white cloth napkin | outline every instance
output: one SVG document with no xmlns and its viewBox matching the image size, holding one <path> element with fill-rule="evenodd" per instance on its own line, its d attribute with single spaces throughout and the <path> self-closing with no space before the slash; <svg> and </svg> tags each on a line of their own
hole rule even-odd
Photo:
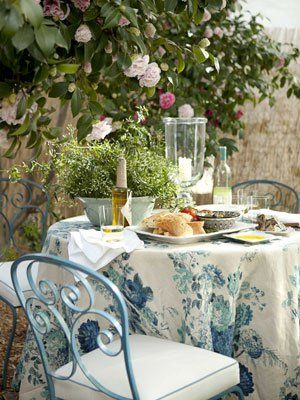
<svg viewBox="0 0 300 400">
<path fill-rule="evenodd" d="M 300 224 L 300 214 L 292 214 L 284 212 L 276 211 L 268 209 L 262 209 L 258 210 L 251 210 L 247 213 L 246 218 L 248 218 L 252 221 L 256 221 L 257 215 L 263 214 L 268 215 L 274 216 L 275 217 L 281 222 L 285 224 L 291 223 L 294 224 Z"/>
<path fill-rule="evenodd" d="M 136 233 L 129 230 L 124 229 L 124 240 L 117 242 L 107 242 L 102 240 L 102 232 L 91 229 L 89 230 L 82 230 L 70 232 L 68 247 L 69 258 L 70 260 L 91 268 L 94 270 L 98 270 L 106 265 L 119 255 L 125 252 L 129 253 L 135 250 L 144 248 L 144 242 L 139 239 Z"/>
</svg>

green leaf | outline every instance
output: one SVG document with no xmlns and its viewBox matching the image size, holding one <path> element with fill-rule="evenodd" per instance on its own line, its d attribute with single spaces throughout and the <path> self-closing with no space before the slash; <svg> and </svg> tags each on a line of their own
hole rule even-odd
<svg viewBox="0 0 300 400">
<path fill-rule="evenodd" d="M 53 85 L 49 93 L 49 97 L 56 98 L 61 97 L 67 93 L 68 88 L 68 84 L 65 82 L 60 82 L 53 84 Z"/>
<path fill-rule="evenodd" d="M 34 78 L 34 83 L 38 83 L 43 81 L 47 78 L 49 74 L 49 70 L 48 66 L 44 65 L 41 65 L 36 74 Z"/>
<path fill-rule="evenodd" d="M 27 24 L 26 24 L 12 37 L 12 42 L 15 48 L 20 51 L 25 49 L 31 44 L 34 42 L 34 35 L 32 27 Z"/>
<path fill-rule="evenodd" d="M 39 5 L 33 0 L 20 0 L 20 6 L 23 13 L 28 21 L 36 28 L 38 28 L 41 24 L 43 20 L 43 11 L 40 5 Z"/>
<path fill-rule="evenodd" d="M 149 87 L 151 88 L 147 88 L 147 96 L 150 98 L 154 96 L 156 89 L 156 87 Z"/>
<path fill-rule="evenodd" d="M 173 12 L 177 6 L 178 2 L 178 0 L 165 0 L 165 11 L 169 12 Z"/>
<path fill-rule="evenodd" d="M 178 51 L 177 54 L 178 61 L 177 68 L 178 73 L 181 73 L 185 68 L 185 62 L 182 55 L 181 51 Z"/>
<path fill-rule="evenodd" d="M 123 69 L 125 69 L 129 67 L 132 63 L 131 59 L 128 53 L 124 53 L 120 52 L 118 55 L 118 57 L 117 62 L 119 66 Z"/>
<path fill-rule="evenodd" d="M 56 45 L 67 50 L 69 50 L 69 46 L 67 42 L 59 30 L 58 29 L 56 36 Z"/>
<path fill-rule="evenodd" d="M 0 96 L 1 98 L 8 97 L 12 92 L 12 87 L 8 84 L 4 82 L 0 82 Z"/>
<path fill-rule="evenodd" d="M 17 130 L 10 134 L 12 136 L 18 136 L 23 134 L 28 128 L 30 124 L 30 120 L 28 115 L 27 115 L 24 122 Z"/>
<path fill-rule="evenodd" d="M 9 158 L 13 158 L 18 151 L 21 145 L 21 142 L 16 138 L 14 138 L 11 145 L 8 150 L 4 153 L 4 157 Z M 14 152 L 15 149 L 15 154 Z"/>
<path fill-rule="evenodd" d="M 57 28 L 47 26 L 47 25 L 43 24 L 37 29 L 35 29 L 35 36 L 37 43 L 39 46 L 42 52 L 47 56 L 48 56 L 54 51 L 55 43 L 56 45 L 57 31 L 58 33 Z"/>
<path fill-rule="evenodd" d="M 25 96 L 23 95 L 20 100 L 18 104 L 17 109 L 16 118 L 19 119 L 25 114 L 27 107 L 27 102 Z"/>
<path fill-rule="evenodd" d="M 106 98 L 106 100 L 105 98 L 102 105 L 105 111 L 109 113 L 114 112 L 116 108 L 114 102 L 111 100 Z"/>
<path fill-rule="evenodd" d="M 198 46 L 193 46 L 193 52 L 198 63 L 202 63 L 206 61 L 209 57 L 209 53 L 204 49 Z"/>
<path fill-rule="evenodd" d="M 96 101 L 91 101 L 89 102 L 89 106 L 91 113 L 95 116 L 100 116 L 102 114 L 103 110 L 99 103 Z"/>
<path fill-rule="evenodd" d="M 126 5 L 124 10 L 122 10 L 126 18 L 130 21 L 133 26 L 137 28 L 139 27 L 138 24 L 136 13 L 134 9 L 130 7 L 127 6 Z"/>
<path fill-rule="evenodd" d="M 106 17 L 105 22 L 105 23 L 102 29 L 109 29 L 118 26 L 119 21 L 121 17 L 121 13 L 120 13 L 119 9 L 116 8 Z"/>
<path fill-rule="evenodd" d="M 76 88 L 72 95 L 71 102 L 71 109 L 73 117 L 74 117 L 79 114 L 80 110 L 81 112 L 82 104 L 82 100 L 81 91 L 77 88 Z"/>
<path fill-rule="evenodd" d="M 91 132 L 92 128 L 92 116 L 89 114 L 85 114 L 80 117 L 77 122 L 77 129 L 78 131 L 77 136 L 77 140 L 80 142 L 82 140 Z"/>
<path fill-rule="evenodd" d="M 2 31 L 6 36 L 11 37 L 18 31 L 23 24 L 24 22 L 22 17 L 18 11 L 14 8 L 11 8 L 7 14 L 6 13 L 5 24 Z"/>
<path fill-rule="evenodd" d="M 80 66 L 80 64 L 57 64 L 57 70 L 60 72 L 68 74 L 75 74 Z"/>
</svg>

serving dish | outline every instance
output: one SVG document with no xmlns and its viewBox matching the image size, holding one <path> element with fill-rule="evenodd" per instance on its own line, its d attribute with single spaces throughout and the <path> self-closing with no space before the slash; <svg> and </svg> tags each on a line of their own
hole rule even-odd
<svg viewBox="0 0 300 400">
<path fill-rule="evenodd" d="M 240 216 L 240 213 L 236 211 L 222 210 L 198 210 L 197 215 L 200 220 L 204 221 L 204 229 L 205 229 L 211 232 L 229 229 L 233 228 Z"/>
<path fill-rule="evenodd" d="M 244 232 L 233 233 L 229 234 L 224 234 L 223 236 L 230 239 L 243 243 L 252 244 L 257 244 L 269 242 L 269 241 L 277 239 L 273 234 L 267 234 L 267 233 L 256 230 L 248 230 Z"/>
<path fill-rule="evenodd" d="M 256 226 L 256 224 L 251 224 L 238 221 L 233 228 L 221 230 L 220 231 L 204 234 L 195 235 L 180 237 L 171 236 L 167 236 L 155 234 L 148 230 L 139 226 L 130 226 L 125 228 L 133 231 L 140 236 L 148 238 L 154 240 L 166 243 L 176 244 L 178 245 L 191 244 L 203 241 L 209 241 L 220 237 L 226 234 L 237 232 L 248 229 L 254 229 Z"/>
</svg>

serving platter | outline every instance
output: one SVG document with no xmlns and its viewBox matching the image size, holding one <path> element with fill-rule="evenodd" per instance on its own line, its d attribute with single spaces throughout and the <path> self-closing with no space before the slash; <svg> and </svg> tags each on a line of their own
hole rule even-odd
<svg viewBox="0 0 300 400">
<path fill-rule="evenodd" d="M 247 230 L 248 231 L 235 233 L 228 234 L 224 234 L 224 238 L 225 237 L 238 242 L 250 244 L 256 244 L 265 243 L 274 240 L 278 239 L 277 237 L 271 234 L 268 234 L 264 232 L 256 230 L 251 231 Z"/>
<path fill-rule="evenodd" d="M 161 235 L 152 233 L 151 231 L 146 229 L 139 226 L 130 226 L 125 228 L 133 231 L 140 236 L 144 237 L 161 242 L 174 244 L 178 245 L 191 244 L 203 241 L 209 241 L 220 237 L 224 235 L 224 234 L 228 234 L 237 232 L 249 229 L 254 229 L 256 226 L 256 224 L 251 224 L 237 221 L 234 227 L 227 229 L 205 234 L 201 234 L 182 237 L 166 236 Z"/>
</svg>

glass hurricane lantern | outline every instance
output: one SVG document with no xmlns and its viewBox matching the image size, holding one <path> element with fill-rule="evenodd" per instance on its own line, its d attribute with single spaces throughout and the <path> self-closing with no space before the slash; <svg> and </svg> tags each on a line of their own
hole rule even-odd
<svg viewBox="0 0 300 400">
<path fill-rule="evenodd" d="M 172 118 L 168 117 L 163 119 L 165 126 L 165 135 L 166 157 L 178 167 L 178 181 L 181 187 L 180 198 L 184 198 L 186 205 L 192 202 L 191 189 L 203 175 L 205 152 L 206 125 L 207 119 L 202 117 L 184 118 Z"/>
</svg>

